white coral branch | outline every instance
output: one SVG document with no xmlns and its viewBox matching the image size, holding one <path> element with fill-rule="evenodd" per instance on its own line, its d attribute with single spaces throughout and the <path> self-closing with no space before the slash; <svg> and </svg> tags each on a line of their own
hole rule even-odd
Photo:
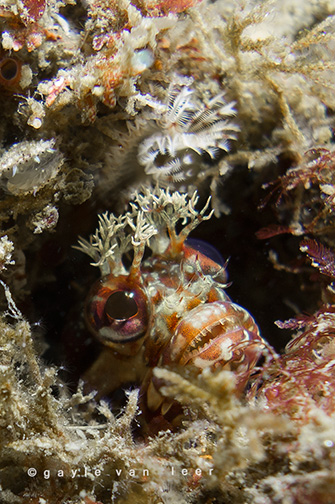
<svg viewBox="0 0 335 504">
<path fill-rule="evenodd" d="M 133 221 L 129 220 L 130 225 L 134 231 L 134 235 L 131 238 L 132 245 L 136 247 L 142 244 L 149 243 L 150 238 L 158 232 L 156 228 L 151 224 L 147 220 L 144 215 L 143 211 L 139 211 L 137 215 L 136 225 L 134 225 Z"/>
<path fill-rule="evenodd" d="M 79 239 L 79 246 L 75 247 L 90 256 L 94 261 L 91 265 L 100 267 L 102 274 L 108 274 L 112 270 L 119 273 L 123 272 L 124 268 L 122 264 L 122 255 L 130 248 L 131 236 L 126 235 L 125 228 L 129 224 L 130 220 L 129 214 L 123 215 L 117 217 L 113 214 L 106 213 L 99 215 L 99 226 L 95 233 L 91 235 L 89 241 L 82 238 Z"/>
<path fill-rule="evenodd" d="M 132 247 L 134 251 L 134 257 L 131 271 L 137 270 L 140 266 L 146 244 L 156 253 L 165 252 L 171 243 L 172 248 L 180 246 L 191 232 L 201 221 L 209 219 L 214 211 L 210 211 L 206 216 L 210 201 L 210 197 L 202 210 L 198 211 L 196 207 L 199 197 L 196 190 L 190 199 L 187 195 L 159 188 L 145 187 L 140 191 L 135 192 L 133 202 L 130 203 L 131 211 L 117 217 L 112 214 L 105 213 L 99 216 L 99 227 L 89 240 L 79 238 L 79 246 L 75 247 L 94 259 L 92 265 L 99 266 L 103 275 L 111 272 L 116 275 L 126 273 L 122 260 L 122 255 Z M 176 224 L 181 221 L 183 228 L 177 236 Z"/>
</svg>

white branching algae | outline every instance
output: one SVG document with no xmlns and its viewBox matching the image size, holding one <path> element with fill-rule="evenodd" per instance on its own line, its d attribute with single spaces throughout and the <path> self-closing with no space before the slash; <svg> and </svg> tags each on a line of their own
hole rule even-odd
<svg viewBox="0 0 335 504">
<path fill-rule="evenodd" d="M 13 242 L 9 240 L 7 235 L 5 235 L 0 237 L 0 270 L 5 269 L 7 265 L 11 265 L 15 264 L 15 262 L 12 258 L 12 254 L 14 250 L 14 246 Z"/>
<path fill-rule="evenodd" d="M 172 192 L 158 188 L 146 187 L 136 192 L 131 203 L 131 211 L 117 217 L 113 214 L 105 213 L 99 216 L 99 226 L 96 232 L 90 237 L 90 241 L 80 238 L 80 249 L 94 259 L 93 265 L 100 267 L 102 274 L 106 274 L 111 272 L 115 275 L 126 273 L 122 261 L 122 255 L 131 250 L 138 250 L 139 260 L 143 254 L 145 245 L 149 246 L 155 254 L 164 253 L 171 242 L 175 246 L 178 241 L 182 244 L 192 230 L 203 220 L 208 220 L 212 216 L 213 210 L 206 215 L 209 204 L 209 200 L 200 212 L 195 208 L 199 199 L 196 191 L 191 198 L 177 192 Z M 176 234 L 176 223 L 181 220 L 184 226 L 180 233 Z"/>
</svg>

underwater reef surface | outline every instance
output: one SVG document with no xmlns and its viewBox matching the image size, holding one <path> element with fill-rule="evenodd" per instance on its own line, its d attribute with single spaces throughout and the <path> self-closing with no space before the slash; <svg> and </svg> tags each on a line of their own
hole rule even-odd
<svg viewBox="0 0 335 504">
<path fill-rule="evenodd" d="M 173 0 L 0 0 L 1 45 L 0 56 L 0 292 L 0 503 L 8 504 L 202 503 L 207 504 L 333 504 L 335 489 L 335 341 L 335 226 L 334 134 L 335 100 L 335 6 L 333 0 L 221 0 L 215 1 Z"/>
</svg>

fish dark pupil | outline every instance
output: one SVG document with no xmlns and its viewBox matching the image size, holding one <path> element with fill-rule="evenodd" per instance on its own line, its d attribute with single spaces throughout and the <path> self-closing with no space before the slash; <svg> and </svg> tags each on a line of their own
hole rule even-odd
<svg viewBox="0 0 335 504">
<path fill-rule="evenodd" d="M 106 303 L 105 308 L 105 312 L 107 316 L 116 320 L 124 320 L 128 319 L 132 317 L 138 313 L 138 308 L 137 304 L 135 300 L 132 296 L 132 293 L 127 291 L 116 291 L 110 295 Z"/>
</svg>

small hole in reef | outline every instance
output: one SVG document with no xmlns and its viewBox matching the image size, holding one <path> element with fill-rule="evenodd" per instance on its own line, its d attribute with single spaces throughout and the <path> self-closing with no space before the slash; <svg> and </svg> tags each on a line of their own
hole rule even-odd
<svg viewBox="0 0 335 504">
<path fill-rule="evenodd" d="M 18 65 L 17 63 L 14 59 L 10 58 L 6 58 L 2 63 L 0 68 L 1 74 L 1 76 L 4 80 L 9 81 L 13 80 L 17 75 L 18 71 Z"/>
</svg>

